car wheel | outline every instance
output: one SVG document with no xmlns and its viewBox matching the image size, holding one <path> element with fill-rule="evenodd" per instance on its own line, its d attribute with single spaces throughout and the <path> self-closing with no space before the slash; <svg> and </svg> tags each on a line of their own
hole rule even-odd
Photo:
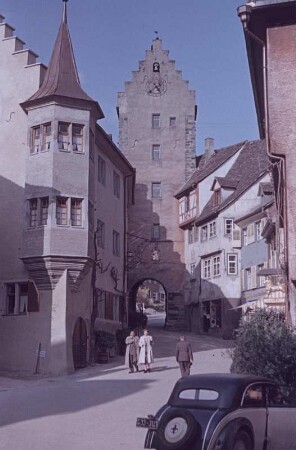
<svg viewBox="0 0 296 450">
<path fill-rule="evenodd" d="M 162 450 L 187 450 L 189 445 L 193 442 L 197 435 L 199 427 L 198 424 L 192 414 L 188 411 L 176 408 L 171 410 L 164 414 L 159 424 L 157 435 L 159 444 L 158 448 Z"/>
<path fill-rule="evenodd" d="M 249 434 L 249 433 L 244 430 L 241 430 L 235 435 L 233 443 L 231 447 L 231 450 L 253 450 L 253 445 L 252 440 Z"/>
</svg>

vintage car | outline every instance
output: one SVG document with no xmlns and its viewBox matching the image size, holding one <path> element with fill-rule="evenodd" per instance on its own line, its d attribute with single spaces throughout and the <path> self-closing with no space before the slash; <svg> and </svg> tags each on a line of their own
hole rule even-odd
<svg viewBox="0 0 296 450">
<path fill-rule="evenodd" d="M 204 374 L 190 376 L 182 378 L 176 383 L 166 405 L 162 406 L 155 416 L 150 415 L 146 418 L 137 418 L 137 426 L 148 428 L 144 448 L 160 450 L 287 450 L 296 449 L 296 401 L 292 401 L 287 389 L 266 378 L 248 375 L 228 374 Z"/>
</svg>

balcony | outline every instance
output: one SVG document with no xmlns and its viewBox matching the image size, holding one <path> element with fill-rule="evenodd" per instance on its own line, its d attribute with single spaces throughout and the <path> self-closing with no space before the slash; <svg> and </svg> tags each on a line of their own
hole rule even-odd
<svg viewBox="0 0 296 450">
<path fill-rule="evenodd" d="M 188 210 L 189 211 L 180 212 L 179 217 L 179 225 L 181 228 L 184 227 L 192 222 L 196 217 L 196 207 L 193 208 Z"/>
</svg>

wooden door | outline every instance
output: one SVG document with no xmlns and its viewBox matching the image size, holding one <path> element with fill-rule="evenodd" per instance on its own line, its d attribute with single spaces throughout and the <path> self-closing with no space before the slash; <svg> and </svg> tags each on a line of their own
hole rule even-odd
<svg viewBox="0 0 296 450">
<path fill-rule="evenodd" d="M 73 336 L 73 358 L 74 368 L 77 369 L 81 368 L 86 367 L 87 363 L 87 328 L 84 320 L 80 316 L 76 322 L 74 329 Z"/>
</svg>

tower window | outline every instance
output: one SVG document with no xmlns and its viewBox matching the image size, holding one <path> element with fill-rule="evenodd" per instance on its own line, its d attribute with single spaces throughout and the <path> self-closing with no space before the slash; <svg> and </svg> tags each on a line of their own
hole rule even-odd
<svg viewBox="0 0 296 450">
<path fill-rule="evenodd" d="M 175 127 L 176 125 L 176 117 L 170 117 L 169 120 L 169 126 L 171 127 Z"/>
<path fill-rule="evenodd" d="M 156 144 L 158 145 L 153 145 L 152 148 L 152 160 L 160 160 L 160 145 Z"/>
<path fill-rule="evenodd" d="M 71 225 L 74 226 L 81 226 L 82 224 L 82 201 L 81 199 L 73 198 L 71 200 Z"/>
<path fill-rule="evenodd" d="M 160 114 L 152 114 L 152 127 L 153 129 L 160 128 Z"/>
<path fill-rule="evenodd" d="M 153 65 L 153 72 L 160 72 L 160 64 L 158 62 L 154 62 Z"/>
<path fill-rule="evenodd" d="M 74 124 L 72 126 L 72 147 L 73 151 L 78 152 L 83 152 L 83 125 L 75 124 Z"/>
<path fill-rule="evenodd" d="M 39 153 L 41 150 L 41 126 L 36 126 L 38 127 L 33 127 L 32 132 L 32 142 L 31 153 Z"/>
<path fill-rule="evenodd" d="M 44 197 L 40 199 L 40 224 L 43 225 L 47 225 L 48 215 L 49 198 L 48 197 Z"/>
<path fill-rule="evenodd" d="M 161 183 L 159 182 L 153 182 L 152 185 L 152 198 L 161 198 Z"/>
<path fill-rule="evenodd" d="M 70 124 L 69 123 L 59 122 L 58 127 L 58 146 L 60 150 L 68 150 L 69 144 L 70 144 L 69 127 Z"/>
<path fill-rule="evenodd" d="M 57 225 L 67 225 L 67 207 L 68 199 L 65 197 L 57 197 L 56 210 L 56 221 Z"/>
<path fill-rule="evenodd" d="M 32 227 L 36 227 L 37 225 L 37 207 L 38 205 L 37 198 L 34 198 L 29 200 L 30 210 L 29 214 L 30 214 L 29 222 L 29 226 Z"/>
</svg>

